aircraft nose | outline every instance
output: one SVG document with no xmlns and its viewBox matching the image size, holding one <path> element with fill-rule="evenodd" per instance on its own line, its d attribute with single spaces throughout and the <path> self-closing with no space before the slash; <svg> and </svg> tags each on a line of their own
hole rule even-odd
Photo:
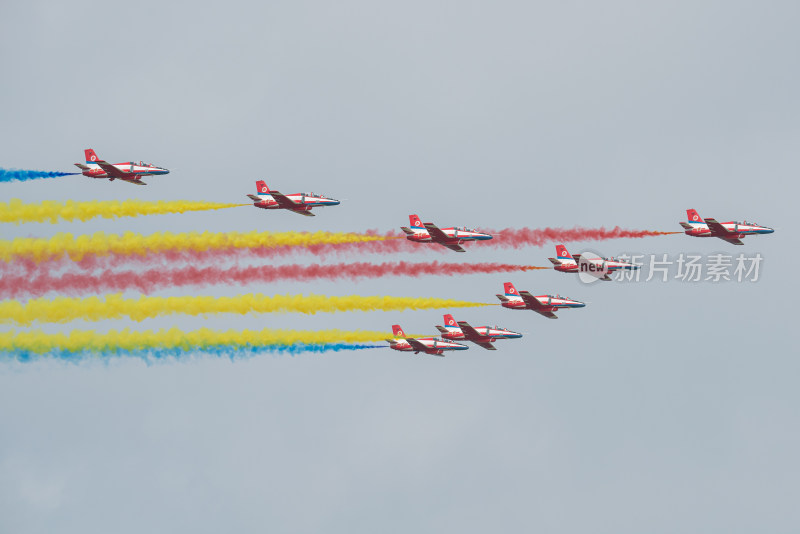
<svg viewBox="0 0 800 534">
<path fill-rule="evenodd" d="M 577 307 L 585 307 L 586 305 L 586 303 L 575 301 L 574 306 Z"/>
<path fill-rule="evenodd" d="M 765 232 L 763 233 L 774 233 L 774 229 L 770 228 L 766 228 L 765 226 Z"/>
</svg>

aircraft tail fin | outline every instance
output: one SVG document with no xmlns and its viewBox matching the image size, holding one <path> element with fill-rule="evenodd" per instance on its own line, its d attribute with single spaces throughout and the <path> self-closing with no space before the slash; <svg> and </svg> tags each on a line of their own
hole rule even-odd
<svg viewBox="0 0 800 534">
<path fill-rule="evenodd" d="M 564 244 L 561 244 L 556 245 L 557 259 L 564 261 L 570 261 L 574 262 L 575 261 L 572 255 L 568 251 Z"/>
<path fill-rule="evenodd" d="M 700 217 L 700 216 L 696 210 L 692 209 L 687 209 L 687 220 L 690 222 L 700 223 L 704 223 L 704 219 Z"/>
<path fill-rule="evenodd" d="M 405 334 L 400 325 L 393 325 L 392 328 L 393 334 L 395 338 L 404 338 Z"/>
<path fill-rule="evenodd" d="M 519 297 L 519 293 L 511 282 L 507 282 L 505 283 L 504 284 L 504 290 L 505 296 Z"/>
<path fill-rule="evenodd" d="M 411 228 L 416 229 L 423 229 L 425 228 L 418 215 L 414 214 L 410 214 L 412 215 L 409 215 L 409 219 Z"/>
<path fill-rule="evenodd" d="M 90 149 L 85 149 L 85 153 L 86 163 L 93 163 L 99 160 L 100 158 L 98 157 L 93 149 L 89 148 Z"/>
<path fill-rule="evenodd" d="M 268 194 L 270 191 L 267 185 L 266 184 L 263 180 L 258 180 L 260 181 L 256 181 L 257 190 L 258 194 Z"/>
<path fill-rule="evenodd" d="M 446 327 L 456 327 L 458 326 L 452 314 L 445 314 L 443 317 Z"/>
</svg>

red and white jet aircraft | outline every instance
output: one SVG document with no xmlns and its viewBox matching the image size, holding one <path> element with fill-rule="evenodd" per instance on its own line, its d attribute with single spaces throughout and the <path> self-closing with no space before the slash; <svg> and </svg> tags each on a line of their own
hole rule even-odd
<svg viewBox="0 0 800 534">
<path fill-rule="evenodd" d="M 444 356 L 443 351 L 456 350 L 467 350 L 469 347 L 465 345 L 448 341 L 441 340 L 435 337 L 419 338 L 415 338 L 407 337 L 399 325 L 393 325 L 393 334 L 396 339 L 387 339 L 392 349 L 400 351 L 408 351 L 417 354 L 421 352 L 428 354 L 440 356 Z"/>
<path fill-rule="evenodd" d="M 735 245 L 743 245 L 741 239 L 748 235 L 768 234 L 774 232 L 774 229 L 758 225 L 747 221 L 741 222 L 734 221 L 721 223 L 712 218 L 701 218 L 696 210 L 688 208 L 687 212 L 688 222 L 679 222 L 685 231 L 686 235 L 697 237 L 717 237 Z"/>
<path fill-rule="evenodd" d="M 81 169 L 83 175 L 92 178 L 113 180 L 119 179 L 125 182 L 140 185 L 148 185 L 141 181 L 141 177 L 146 176 L 169 174 L 168 169 L 158 167 L 154 165 L 141 162 L 128 162 L 112 164 L 98 158 L 98 157 L 93 149 L 85 149 L 86 164 L 75 163 L 75 165 Z"/>
<path fill-rule="evenodd" d="M 406 238 L 411 241 L 423 243 L 437 243 L 457 252 L 466 252 L 460 245 L 467 241 L 479 241 L 492 239 L 492 235 L 464 227 L 453 227 L 441 229 L 432 223 L 422 223 L 420 219 L 417 215 L 413 214 L 409 216 L 411 228 L 405 227 L 400 228 L 407 234 Z"/>
<path fill-rule="evenodd" d="M 521 338 L 523 334 L 504 329 L 496 326 L 492 327 L 486 326 L 473 327 L 465 321 L 460 321 L 456 322 L 451 314 L 445 314 L 444 317 L 445 326 L 436 325 L 436 327 L 441 333 L 442 339 L 457 340 L 465 340 L 473 342 L 482 347 L 489 350 L 496 350 L 492 342 L 501 339 L 510 339 Z"/>
<path fill-rule="evenodd" d="M 553 319 L 558 319 L 554 312 L 558 309 L 563 308 L 574 308 L 585 307 L 585 303 L 573 300 L 557 295 L 543 295 L 535 296 L 526 291 L 518 292 L 512 283 L 508 282 L 504 284 L 505 295 L 496 295 L 500 300 L 503 307 L 514 309 L 530 309 L 546 317 Z"/>
<path fill-rule="evenodd" d="M 256 181 L 258 195 L 247 194 L 247 196 L 254 201 L 254 206 L 259 208 L 268 209 L 285 209 L 306 216 L 315 216 L 310 210 L 315 207 L 332 206 L 339 205 L 340 201 L 313 193 L 298 193 L 286 195 L 274 190 L 270 190 L 264 181 Z"/>
<path fill-rule="evenodd" d="M 593 255 L 586 255 L 581 262 L 582 255 L 579 254 L 571 255 L 562 243 L 556 246 L 557 258 L 548 258 L 553 264 L 556 271 L 567 273 L 596 272 L 599 280 L 608 281 L 612 280 L 607 274 L 620 270 L 633 270 L 640 269 L 641 266 L 629 262 L 625 262 L 614 258 L 605 258 Z"/>
</svg>

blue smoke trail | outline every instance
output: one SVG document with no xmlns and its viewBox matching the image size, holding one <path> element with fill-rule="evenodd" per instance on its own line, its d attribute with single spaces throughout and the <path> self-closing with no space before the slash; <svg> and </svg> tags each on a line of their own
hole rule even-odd
<svg viewBox="0 0 800 534">
<path fill-rule="evenodd" d="M 67 173 L 63 172 L 59 172 L 13 169 L 6 169 L 0 168 L 0 182 L 27 181 L 37 179 L 59 177 L 64 176 L 82 174 L 73 172 Z"/>
<path fill-rule="evenodd" d="M 24 363 L 50 359 L 66 361 L 77 363 L 92 359 L 99 360 L 117 357 L 138 358 L 150 363 L 157 361 L 190 359 L 199 357 L 203 355 L 209 355 L 221 358 L 227 357 L 232 361 L 248 359 L 265 354 L 288 354 L 293 355 L 308 353 L 316 354 L 352 350 L 361 350 L 388 347 L 383 345 L 336 343 L 328 344 L 306 344 L 247 346 L 235 345 L 200 348 L 191 348 L 173 347 L 132 351 L 121 350 L 100 352 L 86 351 L 71 351 L 63 350 L 44 353 L 38 353 L 27 351 L 0 354 L 0 360 L 13 360 Z"/>
</svg>

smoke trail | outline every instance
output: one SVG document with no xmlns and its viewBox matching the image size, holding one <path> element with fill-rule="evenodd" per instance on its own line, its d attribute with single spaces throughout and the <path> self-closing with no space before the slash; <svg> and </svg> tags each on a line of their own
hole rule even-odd
<svg viewBox="0 0 800 534">
<path fill-rule="evenodd" d="M 276 295 L 250 294 L 228 297 L 190 296 L 174 297 L 152 297 L 124 298 L 119 294 L 102 297 L 39 299 L 22 302 L 10 300 L 0 302 L 0 324 L 13 323 L 26 326 L 34 322 L 64 323 L 76 320 L 97 321 L 111 319 L 129 318 L 138 321 L 165 315 L 176 314 L 199 315 L 225 313 L 285 313 L 289 312 L 309 314 L 357 311 L 385 311 L 477 307 L 495 305 L 450 299 L 377 296 Z"/>
<path fill-rule="evenodd" d="M 639 238 L 675 234 L 683 232 L 666 232 L 646 230 L 629 230 L 616 227 L 608 230 L 604 228 L 584 228 L 578 227 L 569 229 L 548 227 L 539 229 L 524 228 L 518 229 L 510 228 L 494 231 L 490 230 L 489 233 L 497 234 L 493 240 L 485 242 L 490 246 L 494 246 L 498 248 L 511 248 L 515 249 L 528 246 L 542 246 L 549 243 L 565 243 L 577 241 L 595 241 L 626 238 Z"/>
<path fill-rule="evenodd" d="M 19 258 L 29 258 L 37 262 L 66 255 L 74 261 L 79 261 L 87 254 L 102 256 L 113 254 L 129 256 L 136 255 L 143 256 L 150 253 L 217 250 L 224 249 L 247 249 L 289 247 L 306 247 L 312 245 L 369 242 L 398 238 L 393 236 L 321 231 L 315 232 L 265 232 L 254 231 L 246 233 L 236 232 L 215 233 L 211 232 L 201 232 L 180 233 L 162 232 L 146 235 L 130 232 L 120 235 L 97 232 L 91 235 L 74 236 L 68 233 L 60 233 L 50 238 L 17 238 L 13 240 L 0 240 L 0 259 L 7 261 Z"/>
<path fill-rule="evenodd" d="M 29 295 L 43 295 L 54 290 L 69 295 L 137 290 L 142 293 L 149 293 L 159 289 L 192 286 L 208 286 L 219 283 L 236 284 L 273 282 L 280 280 L 302 281 L 347 279 L 352 280 L 393 276 L 419 277 L 425 275 L 461 275 L 549 269 L 544 267 L 497 263 L 480 263 L 470 264 L 433 262 L 423 263 L 409 263 L 400 261 L 375 264 L 362 262 L 345 264 L 257 266 L 222 268 L 214 267 L 201 268 L 192 266 L 168 270 L 162 268 L 130 271 L 108 270 L 97 273 L 68 273 L 61 275 L 40 274 L 34 277 L 27 276 L 7 275 L 0 278 L 0 296 L 7 298 L 16 298 Z"/>
<path fill-rule="evenodd" d="M 0 168 L 0 182 L 25 181 L 37 179 L 58 177 L 81 174 L 72 172 L 68 173 L 62 172 L 38 171 L 34 170 L 8 169 Z"/>
<path fill-rule="evenodd" d="M 216 210 L 241 206 L 247 206 L 251 204 L 190 201 L 146 201 L 136 200 L 114 201 L 44 201 L 37 203 L 24 203 L 19 199 L 12 199 L 7 202 L 0 202 L 0 222 L 24 223 L 29 222 L 45 222 L 56 223 L 60 220 L 69 221 L 78 220 L 85 221 L 98 217 L 108 218 L 131 217 L 146 215 L 180 213 L 192 211 L 201 211 Z"/>
<path fill-rule="evenodd" d="M 386 332 L 329 330 L 310 331 L 271 329 L 233 331 L 222 331 L 203 329 L 185 332 L 176 328 L 167 330 L 149 331 L 114 330 L 104 333 L 74 330 L 67 334 L 47 334 L 40 331 L 18 332 L 0 332 L 0 353 L 7 353 L 25 361 L 41 355 L 60 356 L 75 354 L 118 355 L 133 354 L 173 355 L 200 352 L 224 356 L 231 351 L 259 352 L 263 351 L 304 352 L 330 350 L 347 350 L 353 345 L 369 349 L 369 344 L 387 338 Z"/>
<path fill-rule="evenodd" d="M 128 351 L 117 350 L 104 352 L 55 350 L 44 353 L 39 353 L 22 350 L 8 354 L 11 358 L 21 362 L 30 362 L 47 358 L 62 360 L 77 363 L 100 356 L 137 358 L 149 362 L 155 361 L 192 359 L 206 355 L 218 357 L 226 357 L 232 360 L 248 359 L 265 354 L 283 354 L 296 355 L 306 353 L 318 354 L 328 352 L 353 351 L 388 347 L 384 345 L 332 343 L 330 344 L 319 344 L 273 345 L 252 347 L 248 346 L 220 346 L 202 349 L 197 349 L 178 347 Z"/>
</svg>

